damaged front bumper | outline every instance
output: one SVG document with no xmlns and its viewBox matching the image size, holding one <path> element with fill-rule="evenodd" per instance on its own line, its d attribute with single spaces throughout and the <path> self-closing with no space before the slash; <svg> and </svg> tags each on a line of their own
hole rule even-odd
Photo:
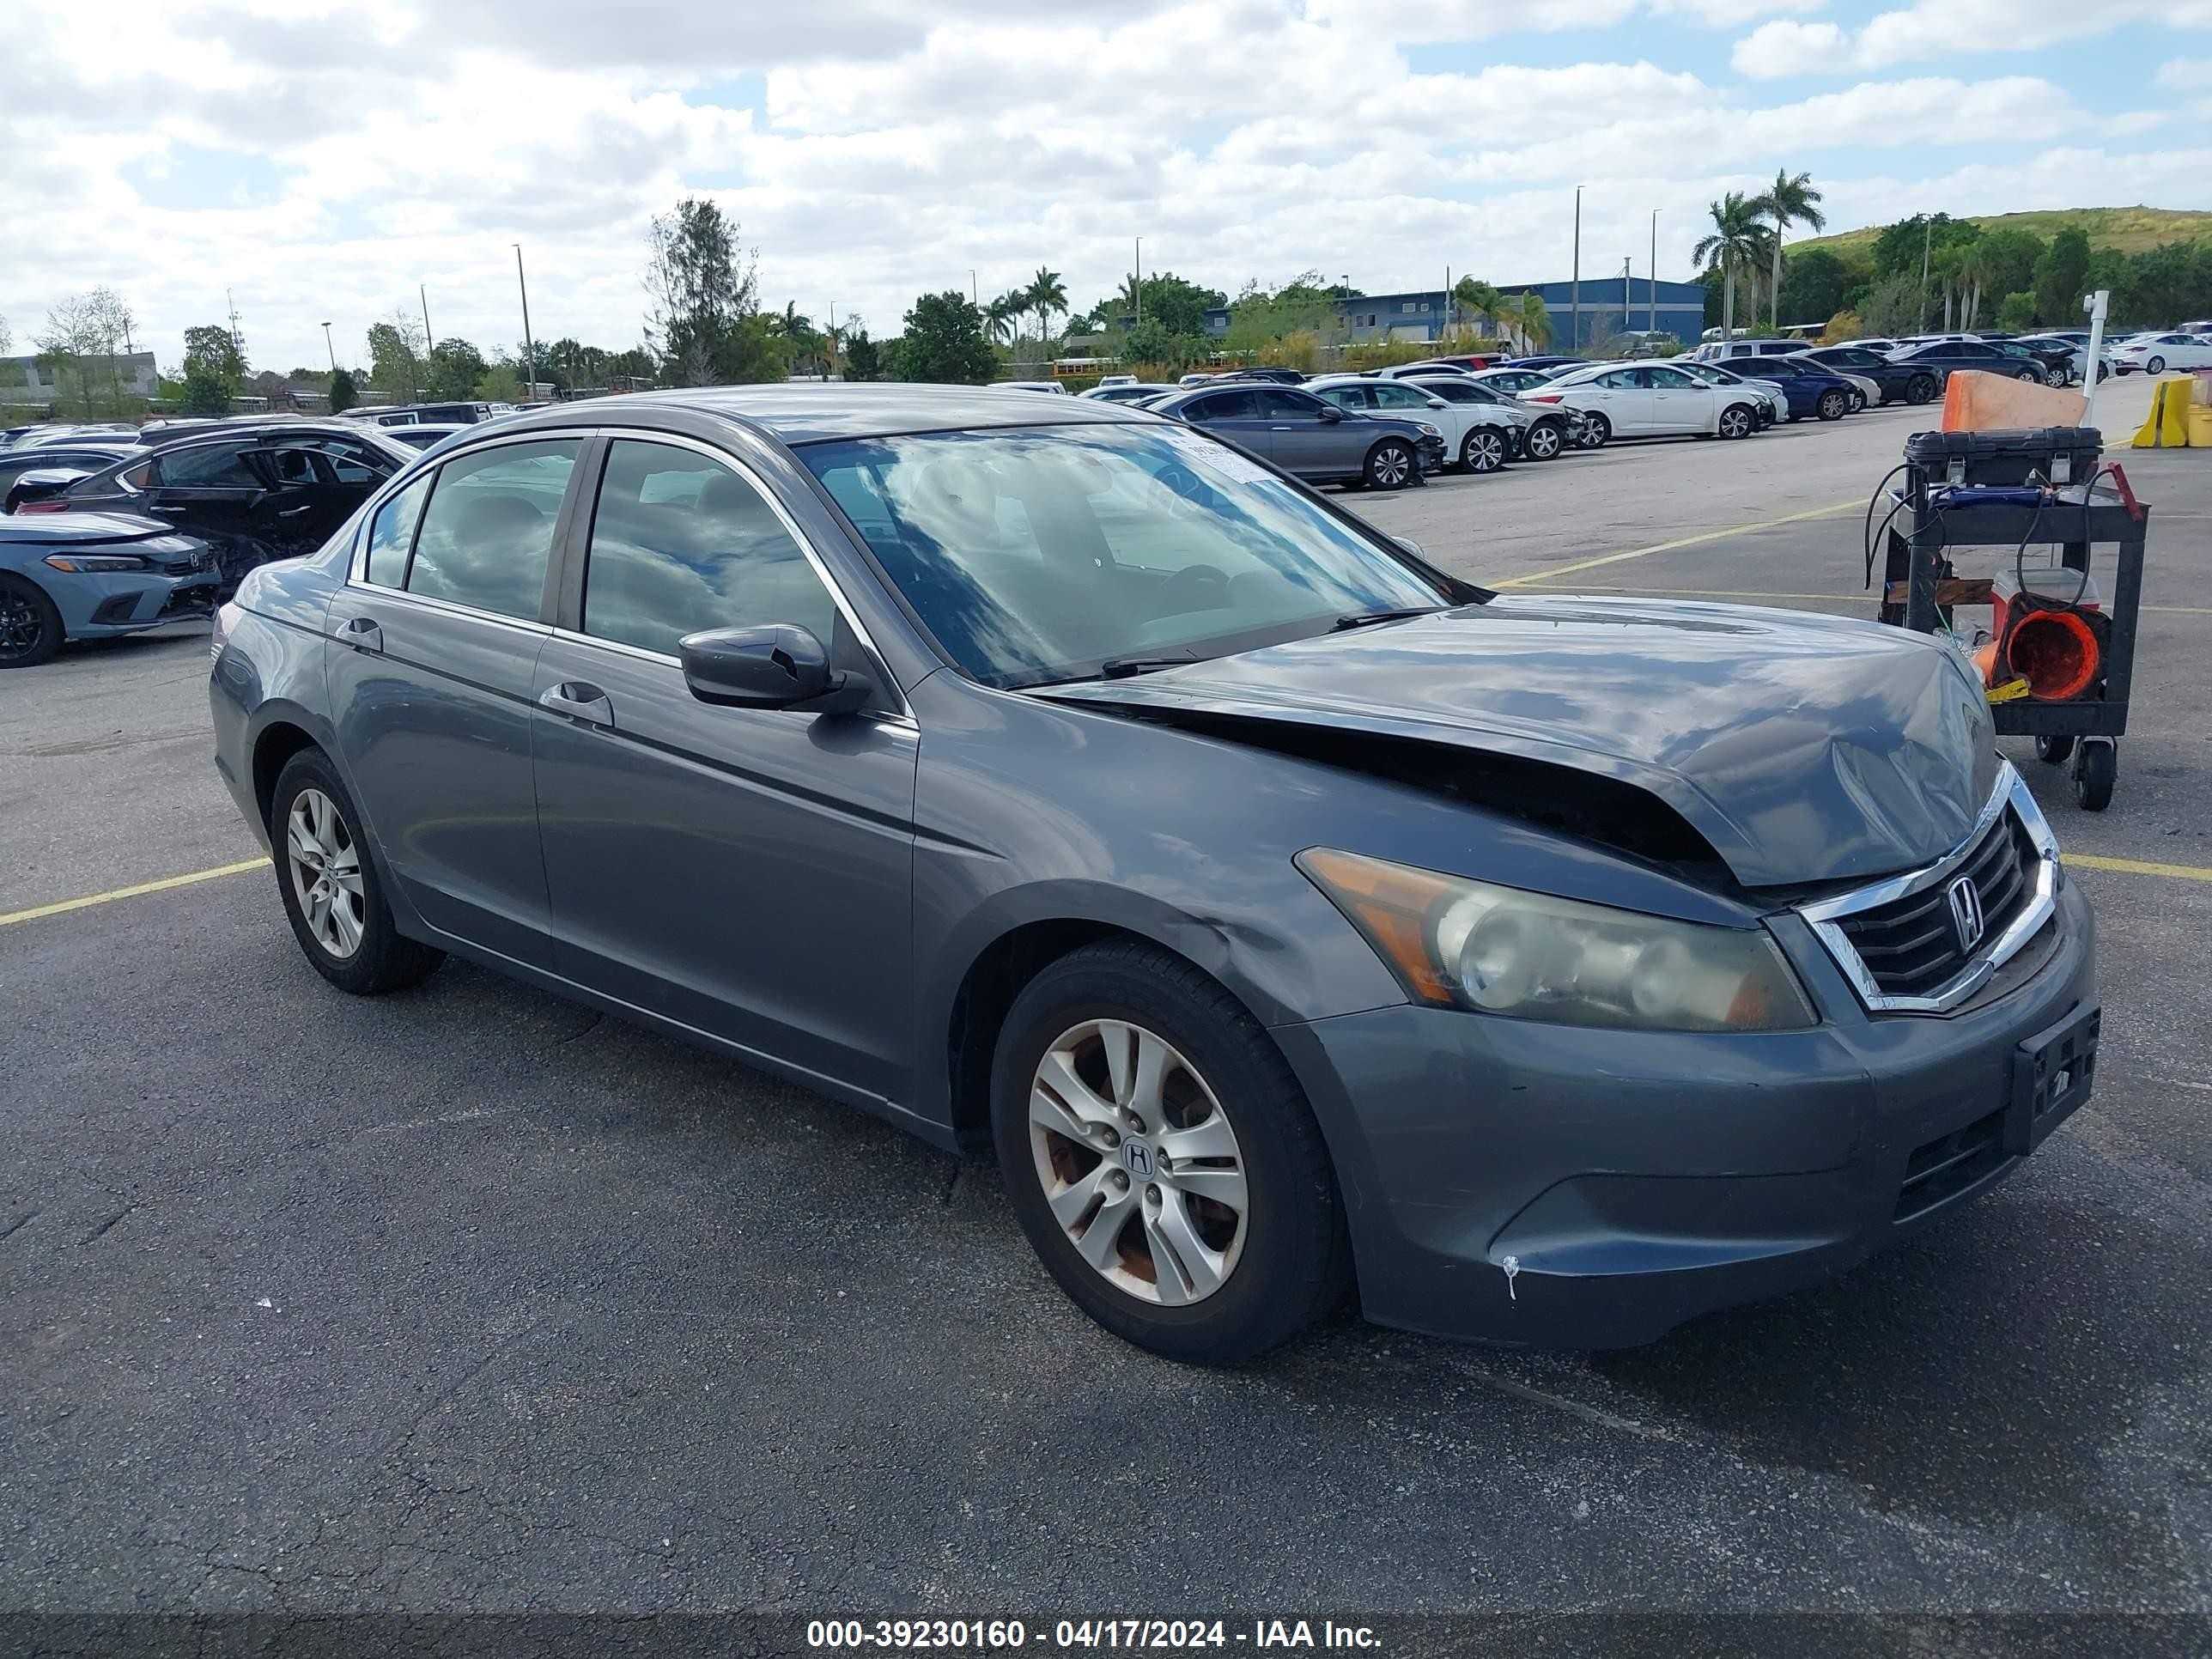
<svg viewBox="0 0 2212 1659">
<path fill-rule="evenodd" d="M 2093 920 L 2079 890 L 2062 882 L 2048 931 L 2011 975 L 1975 1001 L 1943 1015 L 1870 1015 L 1807 928 L 1777 928 L 1824 1018 L 1810 1030 L 1722 1035 L 1589 1030 L 1402 1005 L 1276 1030 L 1319 1117 L 1340 1171 L 1364 1312 L 1377 1322 L 1455 1338 L 1582 1349 L 1640 1345 L 1699 1314 L 1827 1280 L 2001 1180 L 2089 1093 L 2095 1022 Z"/>
</svg>

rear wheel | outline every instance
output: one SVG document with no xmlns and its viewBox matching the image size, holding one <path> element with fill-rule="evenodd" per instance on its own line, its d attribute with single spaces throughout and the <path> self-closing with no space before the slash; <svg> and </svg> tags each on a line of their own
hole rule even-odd
<svg viewBox="0 0 2212 1659">
<path fill-rule="evenodd" d="M 64 635 L 59 612 L 49 597 L 34 584 L 13 575 L 0 574 L 0 669 L 35 665 L 51 659 L 58 651 Z"/>
<path fill-rule="evenodd" d="M 2103 811 L 2110 804 L 2117 780 L 2117 747 L 2111 741 L 2090 741 L 2083 743 L 2075 758 L 2073 784 L 2078 804 L 2084 811 Z"/>
<path fill-rule="evenodd" d="M 1461 462 L 1467 471 L 1478 474 L 1493 472 L 1504 465 L 1506 459 L 1506 442 L 1504 435 L 1495 428 L 1485 426 L 1473 428 L 1467 434 L 1462 445 Z"/>
<path fill-rule="evenodd" d="M 1546 419 L 1533 423 L 1522 436 L 1522 452 L 1532 460 L 1543 461 L 1556 458 L 1565 446 L 1566 439 L 1562 427 L 1554 420 Z"/>
<path fill-rule="evenodd" d="M 1419 477 L 1419 464 L 1411 447 L 1398 440 L 1386 440 L 1378 443 L 1368 453 L 1364 471 L 1364 481 L 1370 489 L 1395 489 L 1407 487 Z"/>
<path fill-rule="evenodd" d="M 295 756 L 280 774 L 271 799 L 270 830 L 282 900 L 294 932 L 312 964 L 331 983 L 354 994 L 380 994 L 419 983 L 441 963 L 444 953 L 398 933 L 360 830 L 359 815 L 335 769 L 321 751 L 310 748 Z"/>
<path fill-rule="evenodd" d="M 1348 1254 L 1332 1164 L 1298 1085 L 1267 1034 L 1227 991 L 1182 958 L 1135 940 L 1087 945 L 1048 967 L 1028 984 L 1009 1012 L 994 1053 L 992 1090 L 993 1135 L 1011 1203 L 1030 1242 L 1066 1294 L 1106 1329 L 1157 1353 L 1187 1362 L 1222 1364 L 1247 1361 L 1299 1332 L 1341 1299 L 1348 1285 Z"/>
<path fill-rule="evenodd" d="M 2043 377 L 2039 370 L 2033 366 L 2021 368 L 2014 378 L 2022 381 L 2039 385 L 2043 383 Z"/>
<path fill-rule="evenodd" d="M 2162 374 L 2166 368 L 2166 360 L 2161 356 L 2154 356 L 2148 360 L 2144 366 L 2147 374 L 2154 375 Z"/>
<path fill-rule="evenodd" d="M 1919 375 L 1908 381 L 1904 398 L 1909 405 L 1917 406 L 1923 405 L 1932 400 L 1937 390 L 1936 384 L 1932 376 Z"/>
<path fill-rule="evenodd" d="M 1723 410 L 1717 424 L 1717 434 L 1724 439 L 1735 440 L 1746 438 L 1752 434 L 1757 427 L 1756 415 L 1749 406 L 1733 403 Z"/>
<path fill-rule="evenodd" d="M 1613 434 L 1609 421 L 1604 415 L 1592 411 L 1586 414 L 1583 429 L 1577 440 L 1580 447 L 1592 451 L 1604 447 Z"/>
<path fill-rule="evenodd" d="M 1842 419 L 1849 411 L 1850 399 L 1843 391 L 1832 390 L 1821 394 L 1816 407 L 1817 417 L 1823 422 L 1833 422 Z"/>
</svg>

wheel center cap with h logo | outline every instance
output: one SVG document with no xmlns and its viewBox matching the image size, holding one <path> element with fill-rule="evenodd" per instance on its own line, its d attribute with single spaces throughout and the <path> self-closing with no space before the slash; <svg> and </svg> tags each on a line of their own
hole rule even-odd
<svg viewBox="0 0 2212 1659">
<path fill-rule="evenodd" d="M 1155 1171 L 1155 1152 L 1146 1141 L 1133 1139 L 1123 1141 L 1120 1150 L 1122 1162 L 1132 1176 L 1140 1180 L 1149 1180 Z"/>
</svg>

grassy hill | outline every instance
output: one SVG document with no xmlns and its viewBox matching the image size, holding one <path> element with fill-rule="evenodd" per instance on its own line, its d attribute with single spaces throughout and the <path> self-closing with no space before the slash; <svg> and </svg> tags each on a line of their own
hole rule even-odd
<svg viewBox="0 0 2212 1659">
<path fill-rule="evenodd" d="M 2212 211 L 2154 209 L 2139 206 L 2030 211 L 1966 217 L 1985 233 L 2002 228 L 2023 228 L 2047 240 L 2063 228 L 2075 228 L 2085 231 L 2093 247 L 2112 246 L 2129 254 L 2141 253 L 2163 243 L 2212 238 Z M 1874 226 L 1785 244 L 1785 252 L 1820 246 L 1843 256 L 1869 256 L 1882 227 Z"/>
</svg>

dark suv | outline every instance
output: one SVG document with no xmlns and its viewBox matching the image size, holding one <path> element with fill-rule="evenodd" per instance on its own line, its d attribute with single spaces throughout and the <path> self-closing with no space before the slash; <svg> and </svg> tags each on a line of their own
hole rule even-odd
<svg viewBox="0 0 2212 1659">
<path fill-rule="evenodd" d="M 1877 351 L 1863 346 L 1823 347 L 1791 354 L 1789 360 L 1817 365 L 1832 371 L 1841 371 L 1874 382 L 1880 390 L 1880 402 L 1884 405 L 1900 400 L 1909 404 L 1923 404 L 1933 398 L 1940 386 L 1940 378 L 1929 370 L 1895 362 Z"/>
</svg>

